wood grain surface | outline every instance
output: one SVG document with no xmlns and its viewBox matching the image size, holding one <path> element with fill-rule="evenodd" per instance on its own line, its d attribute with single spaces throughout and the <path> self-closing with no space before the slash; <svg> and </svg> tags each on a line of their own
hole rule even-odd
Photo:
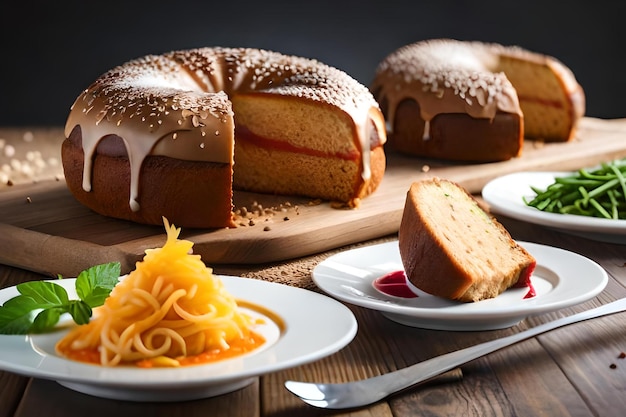
<svg viewBox="0 0 626 417">
<path fill-rule="evenodd" d="M 359 324 L 357 335 L 348 346 L 332 355 L 303 365 L 260 376 L 250 385 L 238 391 L 215 397 L 183 402 L 148 403 L 111 400 L 89 396 L 63 387 L 52 380 L 24 377 L 0 371 L 0 417 L 73 416 L 107 417 L 162 416 L 205 416 L 210 415 L 246 417 L 329 416 L 372 417 L 454 416 L 485 417 L 535 416 L 566 417 L 622 417 L 626 408 L 626 360 L 620 354 L 626 350 L 626 314 L 617 314 L 580 323 L 552 331 L 483 357 L 462 366 L 463 378 L 459 381 L 426 387 L 412 388 L 370 406 L 349 410 L 325 411 L 308 406 L 289 393 L 282 384 L 288 379 L 322 382 L 345 382 L 382 374 L 455 350 L 515 333 L 534 326 L 626 297 L 626 253 L 623 245 L 600 242 L 500 216 L 500 220 L 516 239 L 560 248 L 588 257 L 607 271 L 609 278 L 607 286 L 598 296 L 578 305 L 527 318 L 511 328 L 488 331 L 443 331 L 407 327 L 388 319 L 378 311 L 346 304 L 354 313 Z M 281 266 L 282 271 L 310 281 L 310 271 L 316 264 L 332 255 L 334 250 L 315 255 L 316 263 L 306 257 L 286 262 Z M 0 264 L 0 289 L 22 282 L 43 279 L 41 274 Z M 221 272 L 233 275 L 241 271 L 254 272 L 259 279 L 270 279 L 276 275 L 273 266 L 237 265 L 232 269 L 220 264 Z M 377 239 L 349 246 L 343 250 L 381 242 Z"/>
<path fill-rule="evenodd" d="M 235 207 L 253 208 L 256 203 L 269 210 L 242 222 L 238 228 L 210 230 L 183 230 L 182 237 L 194 241 L 194 250 L 208 264 L 259 264 L 291 259 L 395 233 L 398 229 L 408 187 L 416 180 L 436 176 L 456 181 L 471 192 L 478 193 L 489 180 L 504 174 L 527 170 L 572 170 L 626 155 L 626 119 L 608 120 L 584 118 L 578 136 L 570 143 L 550 143 L 526 142 L 522 156 L 509 161 L 480 164 L 456 164 L 389 154 L 385 177 L 379 189 L 356 209 L 337 209 L 327 202 L 312 202 L 308 199 L 235 192 Z M 0 262 L 49 275 L 73 276 L 95 263 L 121 261 L 123 272 L 128 272 L 143 255 L 145 249 L 162 245 L 166 236 L 162 227 L 140 225 L 97 215 L 78 203 L 66 188 L 59 165 L 51 162 L 45 171 L 39 173 L 35 181 L 20 178 L 11 186 L 0 186 L 0 248 L 12 248 L 0 251 Z M 63 138 L 61 129 L 47 129 L 28 135 L 29 141 L 14 141 L 32 149 L 33 139 L 43 143 L 41 152 L 48 153 L 46 161 L 60 160 L 60 142 Z M 0 139 L 16 133 L 6 128 L 0 130 Z"/>
</svg>

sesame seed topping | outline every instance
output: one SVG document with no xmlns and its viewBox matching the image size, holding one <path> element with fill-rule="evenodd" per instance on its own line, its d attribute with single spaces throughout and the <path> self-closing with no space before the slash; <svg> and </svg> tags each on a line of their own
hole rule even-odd
<svg viewBox="0 0 626 417">
<path fill-rule="evenodd" d="M 84 154 L 94 154 L 101 138 L 114 134 L 122 138 L 132 163 L 140 164 L 149 153 L 190 160 L 232 163 L 234 115 L 231 99 L 237 93 L 257 92 L 302 98 L 310 102 L 324 103 L 338 108 L 347 114 L 359 128 L 360 149 L 365 149 L 367 138 L 363 125 L 369 120 L 365 116 L 373 109 L 379 110 L 379 105 L 367 88 L 344 72 L 313 59 L 287 55 L 267 50 L 248 48 L 226 48 L 216 47 L 174 51 L 158 55 L 149 55 L 129 61 L 106 72 L 81 93 L 74 103 L 66 125 L 66 137 L 79 124 L 81 129 Z M 130 202 L 134 211 L 139 210 L 139 182 L 137 176 L 141 170 L 132 166 Z M 363 152 L 363 178 L 369 177 L 369 154 Z M 83 188 L 89 188 L 90 178 L 83 178 Z M 90 167 L 85 166 L 83 172 L 91 172 Z M 384 143 L 384 134 L 379 136 L 379 141 Z M 90 158 L 85 158 L 85 164 L 89 164 Z M 206 151 L 198 152 L 198 146 Z"/>
<path fill-rule="evenodd" d="M 396 108 L 398 102 L 408 97 L 412 98 L 419 103 L 422 116 L 425 120 L 430 120 L 439 112 L 466 112 L 474 117 L 493 118 L 497 110 L 513 113 L 521 113 L 516 92 L 513 86 L 499 66 L 499 54 L 511 49 L 500 45 L 477 42 L 467 42 L 448 39 L 434 39 L 410 44 L 398 49 L 384 59 L 377 68 L 372 90 L 377 91 L 379 101 L 387 101 L 392 109 Z M 393 125 L 394 113 L 388 115 L 389 122 Z"/>
</svg>

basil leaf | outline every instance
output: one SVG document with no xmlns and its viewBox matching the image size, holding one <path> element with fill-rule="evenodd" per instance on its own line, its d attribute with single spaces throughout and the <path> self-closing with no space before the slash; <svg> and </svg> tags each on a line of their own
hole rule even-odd
<svg viewBox="0 0 626 417">
<path fill-rule="evenodd" d="M 55 283 L 47 281 L 35 281 L 18 284 L 16 287 L 19 294 L 5 302 L 0 308 L 0 334 L 18 334 L 39 333 L 50 330 L 55 326 L 63 313 L 69 313 L 77 324 L 84 324 L 88 323 L 92 314 L 92 308 L 102 305 L 119 280 L 121 266 L 119 262 L 113 262 L 92 267 L 80 273 L 76 280 L 76 291 L 80 300 L 70 300 L 64 287 Z"/>
<path fill-rule="evenodd" d="M 51 330 L 56 324 L 59 320 L 61 314 L 65 312 L 65 309 L 61 307 L 53 307 L 41 311 L 35 318 L 29 331 L 33 333 L 42 333 Z"/>
<path fill-rule="evenodd" d="M 79 300 L 74 300 L 69 303 L 68 310 L 75 322 L 80 325 L 88 323 L 92 314 L 92 309 L 88 304 L 83 301 Z"/>
<path fill-rule="evenodd" d="M 9 314 L 20 314 L 29 312 L 36 309 L 40 308 L 38 303 L 32 298 L 28 296 L 22 295 L 18 295 L 6 301 L 2 307 L 0 307 L 0 318 L 4 310 Z"/>
<path fill-rule="evenodd" d="M 62 287 L 51 282 L 43 281 L 33 281 L 19 284 L 16 287 L 19 293 L 25 296 L 32 298 L 39 308 L 47 308 L 66 304 L 69 300 L 66 290 Z"/>
<path fill-rule="evenodd" d="M 121 265 L 118 261 L 99 265 L 97 265 L 81 272 L 76 279 L 76 291 L 79 298 L 92 308 L 102 305 L 111 291 L 119 281 L 119 277 L 121 272 Z"/>
<path fill-rule="evenodd" d="M 32 298 L 24 296 L 17 296 L 7 301 L 3 306 L 0 306 L 0 334 L 11 335 L 19 334 L 20 336 L 28 333 L 32 323 L 34 315 L 33 311 L 37 309 L 36 304 Z"/>
<path fill-rule="evenodd" d="M 3 319 L 0 325 L 0 334 L 7 335 L 24 335 L 28 334 L 32 324 L 32 316 L 29 311 L 28 314 Z"/>
</svg>

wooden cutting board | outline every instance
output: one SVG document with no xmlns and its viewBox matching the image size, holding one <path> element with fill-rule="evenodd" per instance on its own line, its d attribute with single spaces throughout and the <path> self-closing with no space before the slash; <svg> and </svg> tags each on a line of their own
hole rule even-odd
<svg viewBox="0 0 626 417">
<path fill-rule="evenodd" d="M 194 249 L 208 265 L 221 264 L 260 264 L 287 260 L 395 233 L 399 226 L 407 190 L 413 181 L 433 176 L 454 180 L 473 193 L 478 193 L 489 180 L 501 175 L 526 170 L 571 170 L 626 156 L 626 119 L 608 120 L 585 118 L 576 139 L 568 143 L 540 144 L 527 141 L 522 156 L 509 161 L 483 164 L 452 164 L 388 154 L 388 165 L 384 180 L 376 193 L 363 200 L 359 209 L 336 209 L 326 202 L 315 202 L 305 199 L 244 193 L 235 193 L 235 205 L 252 211 L 262 205 L 263 212 L 233 229 L 205 230 L 183 230 L 181 236 L 194 242 Z M 67 189 L 63 179 L 28 182 L 0 188 L 0 262 L 53 276 L 74 276 L 89 266 L 110 261 L 121 261 L 123 272 L 128 272 L 143 256 L 145 249 L 161 246 L 165 239 L 164 227 L 140 225 L 99 216 L 77 203 Z M 57 139 L 62 139 L 61 129 L 51 129 L 48 134 Z"/>
</svg>

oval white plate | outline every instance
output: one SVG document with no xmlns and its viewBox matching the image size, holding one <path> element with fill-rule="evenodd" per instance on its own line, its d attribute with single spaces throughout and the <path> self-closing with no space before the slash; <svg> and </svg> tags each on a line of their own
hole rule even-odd
<svg viewBox="0 0 626 417">
<path fill-rule="evenodd" d="M 245 301 L 246 309 L 252 314 L 262 317 L 265 323 L 261 331 L 266 338 L 266 344 L 254 351 L 242 356 L 204 365 L 169 368 L 104 367 L 69 360 L 55 353 L 54 346 L 65 332 L 61 331 L 40 335 L 28 336 L 0 335 L 0 369 L 27 376 L 55 380 L 66 387 L 83 393 L 106 398 L 134 401 L 180 401 L 211 397 L 233 391 L 248 386 L 258 376 L 311 362 L 336 352 L 350 343 L 357 331 L 357 322 L 352 312 L 344 305 L 329 297 L 307 290 L 276 283 L 238 277 L 220 276 L 229 292 L 239 300 Z M 54 280 L 66 289 L 71 298 L 77 298 L 74 288 L 75 279 Z M 0 304 L 19 294 L 14 286 L 0 291 Z"/>
<path fill-rule="evenodd" d="M 584 302 L 600 293 L 609 281 L 606 271 L 596 263 L 580 255 L 560 249 L 527 242 L 519 242 L 537 259 L 537 266 L 531 280 L 537 295 L 531 298 L 524 298 L 528 291 L 527 287 L 510 289 L 495 298 L 473 303 L 461 303 L 422 293 L 416 298 L 402 298 L 383 294 L 373 287 L 373 280 L 391 272 L 403 270 L 397 241 L 350 250 L 332 256 L 320 263 L 313 271 L 313 280 L 319 288 L 340 300 L 379 311 L 391 320 L 410 326 L 432 329 L 465 331 L 498 329 L 513 326 L 529 315 L 544 313 Z"/>
<path fill-rule="evenodd" d="M 543 189 L 554 182 L 555 177 L 560 176 L 571 175 L 571 172 L 520 172 L 502 176 L 488 182 L 482 190 L 482 198 L 490 207 L 490 211 L 495 214 L 501 214 L 516 219 L 557 229 L 564 232 L 581 236 L 600 241 L 622 244 L 626 244 L 626 220 L 618 220 L 545 212 L 526 205 L 522 197 L 533 198 L 535 194 L 530 187 L 534 186 Z"/>
</svg>

